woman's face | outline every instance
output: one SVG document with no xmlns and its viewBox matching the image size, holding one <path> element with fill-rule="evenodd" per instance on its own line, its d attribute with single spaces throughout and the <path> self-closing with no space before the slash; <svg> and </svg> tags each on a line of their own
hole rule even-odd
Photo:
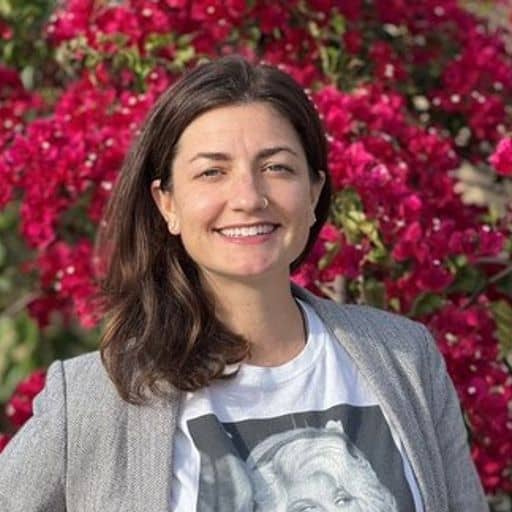
<svg viewBox="0 0 512 512">
<path fill-rule="evenodd" d="M 153 183 L 152 192 L 160 211 L 169 223 L 172 233 L 180 236 L 186 251 L 199 267 L 206 278 L 216 281 L 223 279 L 252 280 L 263 277 L 288 277 L 290 263 L 301 253 L 307 241 L 310 227 L 314 222 L 314 210 L 323 182 L 324 174 L 317 183 L 310 180 L 306 158 L 299 138 L 289 121 L 262 101 L 248 104 L 215 108 L 199 116 L 184 130 L 178 142 L 176 155 L 172 167 L 172 190 L 163 193 L 158 187 L 158 182 Z"/>
</svg>

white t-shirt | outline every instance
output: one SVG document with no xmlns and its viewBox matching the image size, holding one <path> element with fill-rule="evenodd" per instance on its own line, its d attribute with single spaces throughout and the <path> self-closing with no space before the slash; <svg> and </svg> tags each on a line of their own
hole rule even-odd
<svg viewBox="0 0 512 512">
<path fill-rule="evenodd" d="M 235 378 L 216 382 L 202 390 L 185 394 L 175 439 L 171 507 L 175 512 L 236 512 L 249 511 L 282 512 L 354 511 L 367 512 L 423 512 L 419 491 L 411 468 L 397 434 L 390 427 L 376 399 L 348 354 L 338 342 L 332 338 L 313 309 L 302 301 L 298 301 L 305 315 L 308 327 L 307 343 L 302 352 L 289 362 L 277 367 L 260 367 L 243 364 Z"/>
</svg>

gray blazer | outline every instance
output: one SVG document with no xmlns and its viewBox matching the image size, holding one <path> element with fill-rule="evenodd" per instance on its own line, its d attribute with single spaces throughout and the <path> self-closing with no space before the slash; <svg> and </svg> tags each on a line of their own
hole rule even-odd
<svg viewBox="0 0 512 512">
<path fill-rule="evenodd" d="M 34 414 L 0 456 L 0 512 L 168 512 L 172 482 L 173 438 L 179 413 L 180 393 L 176 390 L 168 400 L 153 399 L 150 405 L 133 407 L 120 399 L 95 352 L 63 362 L 57 361 L 50 366 L 45 388 L 35 401 Z M 386 416 L 400 436 L 416 477 L 426 512 L 483 512 L 488 510 L 480 483 L 470 458 L 458 401 L 442 360 L 431 337 L 422 325 L 392 314 L 362 306 L 340 306 L 330 301 L 319 299 L 294 286 L 294 294 L 312 305 L 327 327 L 350 354 L 378 398 Z"/>
</svg>

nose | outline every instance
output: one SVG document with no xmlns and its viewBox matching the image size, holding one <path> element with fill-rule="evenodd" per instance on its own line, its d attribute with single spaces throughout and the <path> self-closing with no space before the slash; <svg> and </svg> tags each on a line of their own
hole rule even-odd
<svg viewBox="0 0 512 512">
<path fill-rule="evenodd" d="M 243 211 L 252 211 L 262 209 L 265 207 L 265 191 L 260 177 L 254 173 L 247 171 L 249 172 L 244 172 L 233 178 L 233 182 L 230 188 L 230 194 L 229 203 L 232 209 Z"/>
</svg>

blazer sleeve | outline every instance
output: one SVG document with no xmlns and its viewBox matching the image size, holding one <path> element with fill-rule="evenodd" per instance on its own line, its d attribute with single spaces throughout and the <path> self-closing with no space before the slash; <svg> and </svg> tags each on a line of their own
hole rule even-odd
<svg viewBox="0 0 512 512">
<path fill-rule="evenodd" d="M 443 461 L 444 474 L 448 492 L 449 512 L 487 512 L 489 508 L 486 501 L 482 486 L 471 457 L 468 444 L 466 428 L 462 417 L 460 404 L 455 389 L 446 369 L 444 359 L 437 349 L 435 342 L 430 333 L 422 324 L 428 347 L 428 355 L 426 359 L 430 373 L 431 397 L 432 409 L 437 437 Z"/>
<path fill-rule="evenodd" d="M 66 402 L 63 366 L 61 361 L 56 361 L 49 368 L 44 388 L 34 401 L 34 414 L 17 433 L 0 455 L 0 511 L 5 512 L 65 512 L 66 424 Z"/>
</svg>

